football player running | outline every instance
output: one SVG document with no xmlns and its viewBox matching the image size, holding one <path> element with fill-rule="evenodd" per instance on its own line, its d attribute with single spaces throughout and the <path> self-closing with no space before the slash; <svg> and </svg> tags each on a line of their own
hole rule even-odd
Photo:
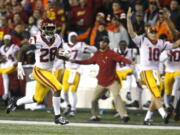
<svg viewBox="0 0 180 135">
<path fill-rule="evenodd" d="M 55 61 L 55 58 L 58 57 L 58 50 L 61 46 L 63 42 L 63 39 L 57 34 L 55 34 L 56 28 L 56 26 L 54 22 L 48 19 L 44 19 L 41 23 L 41 34 L 31 37 L 29 41 L 29 45 L 23 45 L 18 54 L 18 64 L 17 68 L 18 72 L 18 79 L 23 79 L 25 74 L 24 75 L 24 70 L 22 66 L 23 58 L 24 55 L 26 51 L 30 50 L 34 50 L 35 52 L 35 65 L 33 69 L 33 76 L 36 81 L 35 93 L 34 93 L 33 97 L 28 97 L 26 96 L 17 100 L 17 102 L 15 99 L 11 99 L 9 106 L 7 108 L 6 112 L 9 113 L 12 111 L 14 111 L 17 107 L 18 106 L 25 104 L 34 103 L 34 102 L 41 103 L 46 95 L 50 89 L 53 90 L 53 95 L 52 100 L 55 118 L 55 122 L 56 124 L 60 124 L 64 125 L 70 122 L 61 116 L 60 107 L 60 94 L 62 87 L 62 86 L 55 75 L 52 72 L 53 65 Z"/>
<path fill-rule="evenodd" d="M 80 80 L 81 75 L 82 71 L 80 64 L 73 63 L 69 61 L 66 61 L 65 67 L 66 67 L 63 78 L 62 82 L 63 84 L 64 97 L 66 104 L 67 102 L 67 107 L 64 112 L 65 114 L 69 114 L 70 116 L 74 116 L 76 111 L 77 97 L 77 91 Z M 93 46 L 90 46 L 88 45 L 83 42 L 77 41 L 77 33 L 73 32 L 70 32 L 68 36 L 68 43 L 63 43 L 63 47 L 70 55 L 69 59 L 80 60 L 82 59 L 83 55 L 83 53 L 93 53 L 97 51 L 97 48 Z M 70 103 L 69 99 L 69 95 L 68 93 L 71 89 L 72 99 L 72 103 Z"/>
<path fill-rule="evenodd" d="M 164 50 L 166 50 L 179 47 L 180 45 L 180 40 L 176 41 L 177 42 L 172 43 L 158 39 L 156 34 L 157 32 L 154 28 L 150 27 L 147 29 L 145 37 L 143 34 L 139 36 L 134 32 L 131 20 L 132 13 L 131 6 L 128 10 L 127 19 L 128 32 L 133 40 L 139 48 L 140 50 L 140 62 L 141 78 L 142 82 L 146 85 L 149 90 L 151 91 L 152 95 L 151 103 L 148 110 L 144 120 L 144 124 L 147 125 L 151 125 L 152 123 L 151 117 L 152 117 L 154 111 L 157 110 L 160 114 L 164 120 L 165 124 L 169 122 L 170 115 L 167 114 L 162 105 L 161 101 L 162 81 L 161 82 L 159 71 L 158 73 L 159 57 L 160 53 Z"/>
<path fill-rule="evenodd" d="M 19 47 L 11 42 L 12 38 L 11 35 L 7 34 L 5 34 L 3 40 L 4 38 L 4 45 L 1 46 L 0 51 L 0 73 L 2 74 L 4 90 L 4 93 L 2 97 L 5 101 L 10 97 L 9 88 L 9 81 L 8 74 L 9 74 L 16 70 L 17 62 L 17 58 L 16 60 L 17 54 L 18 50 L 19 52 Z"/>
</svg>

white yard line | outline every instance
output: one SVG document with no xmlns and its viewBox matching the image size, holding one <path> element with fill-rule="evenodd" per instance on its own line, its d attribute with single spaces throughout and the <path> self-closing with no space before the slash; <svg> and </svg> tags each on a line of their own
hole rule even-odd
<svg viewBox="0 0 180 135">
<path fill-rule="evenodd" d="M 82 127 L 106 127 L 121 128 L 126 128 L 141 129 L 166 129 L 166 130 L 170 129 L 173 130 L 171 129 L 176 130 L 180 130 L 180 127 L 176 126 L 152 126 L 136 125 L 131 125 L 115 124 L 103 124 L 87 123 L 70 123 L 67 125 L 66 126 Z M 4 124 L 2 123 L 11 124 L 18 124 L 33 125 L 57 125 L 52 122 L 33 121 L 25 121 L 9 120 L 0 120 L 0 125 L 1 123 Z"/>
</svg>

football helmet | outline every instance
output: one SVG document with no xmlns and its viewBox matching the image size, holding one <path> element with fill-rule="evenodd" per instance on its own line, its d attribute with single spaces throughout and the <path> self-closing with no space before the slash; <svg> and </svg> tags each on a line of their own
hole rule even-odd
<svg viewBox="0 0 180 135">
<path fill-rule="evenodd" d="M 56 25 L 52 20 L 48 19 L 43 19 L 41 23 L 41 27 L 42 35 L 47 39 L 51 39 L 54 35 L 56 31 Z"/>
</svg>

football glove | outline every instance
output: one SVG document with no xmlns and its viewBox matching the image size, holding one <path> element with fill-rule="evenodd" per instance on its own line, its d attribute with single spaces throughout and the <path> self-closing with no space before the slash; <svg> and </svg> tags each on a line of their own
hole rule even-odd
<svg viewBox="0 0 180 135">
<path fill-rule="evenodd" d="M 24 70 L 22 66 L 22 62 L 18 62 L 17 69 L 17 71 L 18 79 L 23 80 L 25 75 L 25 74 Z"/>
</svg>

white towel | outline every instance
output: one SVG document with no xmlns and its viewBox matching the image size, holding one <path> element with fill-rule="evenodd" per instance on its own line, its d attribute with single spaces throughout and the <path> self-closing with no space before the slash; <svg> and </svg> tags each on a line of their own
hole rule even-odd
<svg viewBox="0 0 180 135">
<path fill-rule="evenodd" d="M 77 71 L 75 70 L 70 70 L 70 75 L 69 76 L 68 83 L 73 83 L 75 79 Z"/>
</svg>

